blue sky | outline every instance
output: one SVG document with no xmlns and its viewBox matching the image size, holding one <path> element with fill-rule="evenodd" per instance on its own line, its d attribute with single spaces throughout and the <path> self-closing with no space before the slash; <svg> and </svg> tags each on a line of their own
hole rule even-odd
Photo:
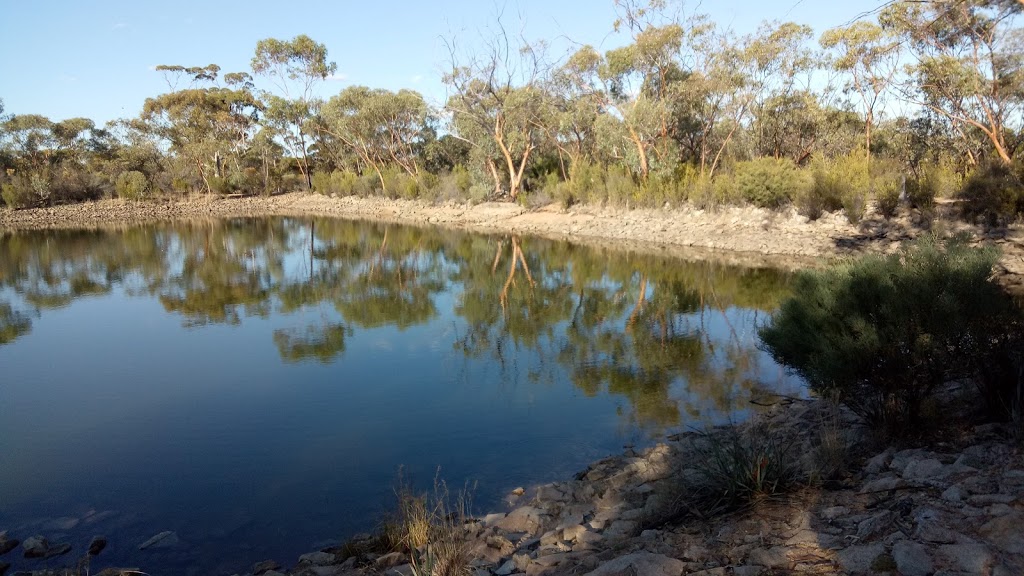
<svg viewBox="0 0 1024 576">
<path fill-rule="evenodd" d="M 320 89 L 325 97 L 353 84 L 393 89 L 414 88 L 436 103 L 446 95 L 439 78 L 448 54 L 443 38 L 457 37 L 463 46 L 477 42 L 503 9 L 507 28 L 517 28 L 522 20 L 528 40 L 550 39 L 555 50 L 567 44 L 566 38 L 608 49 L 623 42 L 611 33 L 615 12 L 612 0 L 409 0 L 269 2 L 262 0 L 92 1 L 0 0 L 0 94 L 8 114 L 40 113 L 56 120 L 77 116 L 89 117 L 99 122 L 138 115 L 145 98 L 167 91 L 162 76 L 151 68 L 157 64 L 204 65 L 216 62 L 224 72 L 247 71 L 257 40 L 269 37 L 290 38 L 303 33 L 328 46 L 330 59 L 338 63 L 338 74 Z M 751 31 L 763 20 L 789 20 L 811 25 L 817 33 L 848 22 L 879 5 L 881 0 L 705 0 L 702 4 L 686 3 L 686 10 L 709 13 L 716 22 L 742 33 Z"/>
</svg>

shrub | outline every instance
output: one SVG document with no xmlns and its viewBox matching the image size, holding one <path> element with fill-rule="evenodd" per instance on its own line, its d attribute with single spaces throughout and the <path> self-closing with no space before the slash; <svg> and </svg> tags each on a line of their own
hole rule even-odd
<svg viewBox="0 0 1024 576">
<path fill-rule="evenodd" d="M 37 199 L 28 179 L 24 176 L 16 175 L 0 187 L 0 194 L 7 206 L 14 209 L 31 207 L 35 205 Z"/>
<path fill-rule="evenodd" d="M 1014 309 L 1012 301 L 989 278 L 998 253 L 992 248 L 969 248 L 961 237 L 943 243 L 926 236 L 893 255 L 869 255 L 825 270 L 798 273 L 794 285 L 794 295 L 782 304 L 770 323 L 759 330 L 763 345 L 775 359 L 800 374 L 817 393 L 835 393 L 841 401 L 883 432 L 902 434 L 915 430 L 923 401 L 948 378 L 970 375 L 975 360 L 986 356 L 994 335 L 1005 329 Z"/>
<path fill-rule="evenodd" d="M 733 170 L 737 191 L 746 201 L 763 208 L 778 208 L 789 203 L 800 195 L 807 185 L 804 176 L 790 160 L 764 157 L 754 160 L 737 163 Z"/>
<path fill-rule="evenodd" d="M 812 219 L 819 217 L 823 211 L 835 211 L 841 209 L 845 211 L 847 219 L 852 223 L 858 222 L 863 218 L 866 208 L 871 182 L 866 156 L 860 150 L 848 155 L 835 158 L 828 162 L 818 162 L 812 170 L 813 183 L 807 197 L 803 198 L 799 207 L 801 213 Z"/>
<path fill-rule="evenodd" d="M 888 219 L 893 217 L 897 214 L 900 202 L 900 181 L 893 179 L 887 179 L 876 182 L 875 191 L 876 210 L 884 217 Z"/>
<path fill-rule="evenodd" d="M 701 502 L 709 514 L 735 508 L 763 497 L 774 495 L 785 491 L 796 483 L 799 477 L 798 457 L 794 452 L 794 444 L 782 438 L 781 434 L 763 424 L 752 424 L 743 428 L 731 427 L 701 434 L 694 446 L 697 457 L 694 461 L 695 468 L 700 477 L 699 485 L 695 487 Z"/>
<path fill-rule="evenodd" d="M 993 162 L 977 169 L 968 179 L 958 196 L 962 203 L 962 213 L 965 218 L 971 220 L 981 220 L 991 226 L 1006 224 L 1015 220 L 1024 212 L 1024 169 L 1019 163 L 1011 166 L 998 162 Z"/>
<path fill-rule="evenodd" d="M 150 183 L 144 174 L 138 171 L 129 171 L 120 173 L 115 182 L 115 189 L 117 196 L 123 199 L 132 201 L 144 199 L 149 195 L 150 187 Z"/>
</svg>

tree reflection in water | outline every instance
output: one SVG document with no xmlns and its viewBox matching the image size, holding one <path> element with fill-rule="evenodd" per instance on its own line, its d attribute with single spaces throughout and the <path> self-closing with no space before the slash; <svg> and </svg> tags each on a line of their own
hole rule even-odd
<svg viewBox="0 0 1024 576">
<path fill-rule="evenodd" d="M 748 400 L 776 368 L 756 347 L 755 327 L 760 317 L 774 309 L 787 291 L 788 277 L 781 272 L 586 248 L 564 242 L 481 235 L 331 219 L 263 218 L 164 223 L 115 229 L 6 232 L 0 238 L 0 346 L 8 345 L 31 332 L 33 318 L 82 298 L 109 294 L 117 288 L 131 295 L 154 297 L 188 329 L 211 324 L 240 324 L 246 319 L 286 316 L 300 324 L 272 330 L 270 336 L 284 362 L 337 362 L 344 356 L 347 342 L 358 332 L 384 327 L 401 330 L 441 321 L 455 325 L 451 345 L 464 362 L 486 360 L 508 370 L 528 354 L 537 382 L 566 378 L 585 396 L 606 392 L 625 399 L 627 420 L 653 430 L 676 426 L 708 409 L 725 412 Z"/>
</svg>

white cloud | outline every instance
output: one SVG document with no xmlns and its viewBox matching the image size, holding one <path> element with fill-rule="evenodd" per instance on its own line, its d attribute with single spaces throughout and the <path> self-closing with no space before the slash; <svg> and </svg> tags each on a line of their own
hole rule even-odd
<svg viewBox="0 0 1024 576">
<path fill-rule="evenodd" d="M 348 80 L 348 75 L 343 73 L 336 74 L 327 75 L 326 80 L 331 81 L 335 81 L 339 82 Z"/>
<path fill-rule="evenodd" d="M 425 76 L 418 74 L 416 75 L 415 75 L 411 78 L 411 82 L 414 84 L 418 84 L 422 82 Z"/>
<path fill-rule="evenodd" d="M 114 24 L 112 29 L 115 30 L 127 29 L 131 26 L 126 22 L 124 21 L 120 21 Z"/>
</svg>

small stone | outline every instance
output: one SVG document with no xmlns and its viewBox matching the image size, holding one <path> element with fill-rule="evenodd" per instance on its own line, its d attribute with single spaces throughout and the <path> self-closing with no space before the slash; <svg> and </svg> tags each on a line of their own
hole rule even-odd
<svg viewBox="0 0 1024 576">
<path fill-rule="evenodd" d="M 871 493 L 895 490 L 907 486 L 906 481 L 901 478 L 893 476 L 888 476 L 873 480 L 864 485 L 861 490 L 861 493 Z"/>
<path fill-rule="evenodd" d="M 851 511 L 846 506 L 833 506 L 822 510 L 820 514 L 822 518 L 828 521 L 833 521 L 840 517 L 847 515 Z"/>
<path fill-rule="evenodd" d="M 662 555 L 645 552 L 639 552 L 618 557 L 603 564 L 588 574 L 591 576 L 619 576 L 623 574 L 629 574 L 633 576 L 680 576 L 686 567 L 685 563 L 679 560 Z"/>
<path fill-rule="evenodd" d="M 885 510 L 859 523 L 857 533 L 858 540 L 864 541 L 884 532 L 892 523 L 895 516 L 891 511 Z"/>
<path fill-rule="evenodd" d="M 1024 526 L 1024 512 L 1017 511 L 994 519 L 982 526 L 979 531 L 987 540 L 1004 551 L 1016 554 L 1024 554 L 1024 530 L 1020 527 Z"/>
<path fill-rule="evenodd" d="M 42 558 L 46 556 L 46 553 L 49 547 L 48 541 L 40 535 L 36 535 L 26 539 L 22 544 L 25 558 Z"/>
<path fill-rule="evenodd" d="M 270 560 L 265 560 L 257 563 L 252 566 L 251 571 L 254 576 L 260 576 L 266 573 L 280 569 L 281 565 L 272 559 Z"/>
<path fill-rule="evenodd" d="M 517 487 L 511 491 L 511 494 L 517 496 L 522 496 L 525 492 L 524 488 L 520 487 Z"/>
<path fill-rule="evenodd" d="M 854 574 L 868 573 L 871 569 L 872 563 L 881 555 L 885 553 L 885 546 L 881 542 L 868 545 L 855 545 L 838 551 L 837 554 L 839 564 L 845 573 Z"/>
<path fill-rule="evenodd" d="M 530 556 L 526 554 L 516 554 L 511 557 L 516 569 L 520 572 L 525 572 L 525 571 L 531 562 Z"/>
<path fill-rule="evenodd" d="M 494 571 L 495 576 L 508 576 L 513 573 L 516 569 L 516 565 L 514 560 L 510 559 L 507 561 Z"/>
<path fill-rule="evenodd" d="M 108 542 L 105 536 L 94 536 L 90 542 L 86 553 L 90 556 L 96 556 L 102 552 L 106 547 Z"/>
<path fill-rule="evenodd" d="M 20 541 L 16 539 L 8 539 L 6 532 L 2 532 L 0 535 L 0 556 L 4 555 L 8 553 L 19 545 Z"/>
<path fill-rule="evenodd" d="M 71 551 L 72 547 L 69 543 L 62 543 L 49 547 L 45 556 L 46 558 L 50 558 L 66 554 Z"/>
<path fill-rule="evenodd" d="M 787 553 L 788 549 L 781 546 L 777 546 L 769 549 L 760 548 L 752 550 L 747 559 L 748 563 L 762 566 L 770 568 L 789 569 L 792 563 Z"/>
<path fill-rule="evenodd" d="M 864 467 L 864 471 L 869 474 L 876 474 L 884 471 L 892 460 L 893 454 L 893 450 L 890 448 L 873 457 L 867 461 Z"/>
<path fill-rule="evenodd" d="M 933 571 L 933 564 L 930 556 L 924 546 L 917 542 L 902 540 L 893 545 L 892 554 L 893 558 L 896 562 L 897 568 L 902 576 L 929 576 Z"/>
<path fill-rule="evenodd" d="M 574 542 L 584 533 L 589 531 L 583 526 L 578 524 L 576 525 L 564 528 L 562 532 L 562 537 L 565 541 Z"/>
<path fill-rule="evenodd" d="M 139 550 L 144 550 L 152 548 L 158 549 L 169 548 L 179 545 L 180 541 L 176 533 L 172 531 L 165 531 L 155 535 L 143 543 L 138 546 Z"/>
<path fill-rule="evenodd" d="M 963 502 L 964 494 L 963 490 L 958 485 L 953 485 L 942 492 L 941 497 L 946 501 L 952 503 L 959 503 Z"/>
<path fill-rule="evenodd" d="M 764 568 L 759 566 L 733 566 L 732 576 L 760 576 L 764 572 Z"/>
<path fill-rule="evenodd" d="M 506 514 L 501 513 L 487 514 L 480 522 L 485 526 L 493 526 L 506 517 Z"/>
<path fill-rule="evenodd" d="M 405 564 L 388 569 L 385 573 L 385 576 L 415 576 L 416 572 L 412 564 Z"/>
<path fill-rule="evenodd" d="M 321 551 L 317 551 L 304 554 L 300 556 L 298 562 L 300 563 L 311 564 L 317 566 L 325 566 L 333 564 L 336 560 L 336 556 L 333 554 Z"/>
<path fill-rule="evenodd" d="M 408 562 L 406 555 L 400 552 L 393 552 L 384 555 L 376 559 L 374 563 L 378 570 L 385 570 Z M 331 555 L 331 564 L 335 561 L 334 555 Z"/>
<path fill-rule="evenodd" d="M 948 545 L 939 547 L 938 552 L 949 564 L 964 572 L 971 574 L 985 574 L 990 572 L 995 559 L 991 551 L 985 545 L 974 543 Z"/>
</svg>

